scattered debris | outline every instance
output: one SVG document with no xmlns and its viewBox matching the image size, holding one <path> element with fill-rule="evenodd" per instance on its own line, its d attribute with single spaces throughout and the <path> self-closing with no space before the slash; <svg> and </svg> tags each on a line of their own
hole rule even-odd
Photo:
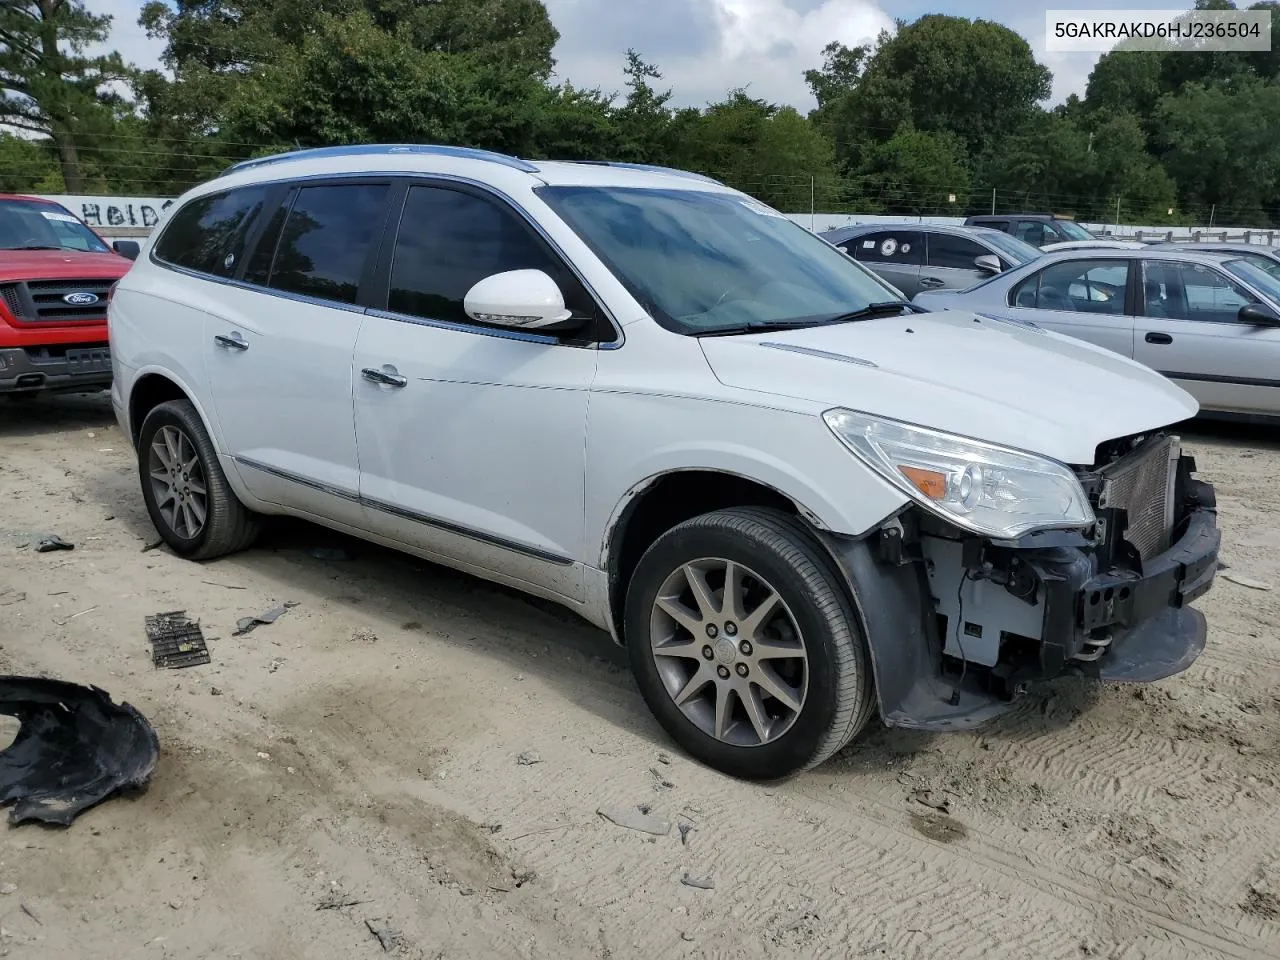
<svg viewBox="0 0 1280 960">
<path fill-rule="evenodd" d="M 20 903 L 20 910 L 37 924 L 43 926 L 43 923 L 31 907 L 25 903 Z"/>
<path fill-rule="evenodd" d="M 651 808 L 646 805 L 641 805 L 634 807 L 602 807 L 597 810 L 598 815 L 620 827 L 650 834 L 656 836 L 665 836 L 670 833 L 671 823 L 667 819 L 651 814 Z"/>
<path fill-rule="evenodd" d="M 159 744 L 154 730 L 134 707 L 127 703 L 115 704 L 107 693 L 99 688 L 44 678 L 2 677 L 0 681 L 0 713 L 16 717 L 21 727 L 11 745 L 0 754 L 0 805 L 14 803 L 8 819 L 12 825 L 33 820 L 67 827 L 83 811 L 121 791 L 144 787 L 158 760 Z"/>
<path fill-rule="evenodd" d="M 692 876 L 686 871 L 681 878 L 681 883 L 686 886 L 704 890 L 713 890 L 715 886 L 713 877 L 709 876 L 703 878 L 699 878 Z"/>
<path fill-rule="evenodd" d="M 384 920 L 370 920 L 366 919 L 365 924 L 372 936 L 376 938 L 384 952 L 389 952 L 401 942 L 401 936 Z"/>
<path fill-rule="evenodd" d="M 234 632 L 233 636 L 241 636 L 249 633 L 261 625 L 269 625 L 273 623 L 288 610 L 297 606 L 298 602 L 286 602 L 271 608 L 259 615 L 241 618 L 237 622 L 237 628 Z"/>
<path fill-rule="evenodd" d="M 673 789 L 675 784 L 669 780 L 655 767 L 651 767 L 649 771 L 656 781 L 655 788 L 659 790 L 666 790 Z"/>
<path fill-rule="evenodd" d="M 266 752 L 260 751 L 256 753 L 257 758 L 268 762 L 271 758 L 270 754 Z"/>
<path fill-rule="evenodd" d="M 518 765 L 528 766 L 543 762 L 539 753 L 532 751 L 528 751 L 520 754 L 517 758 Z"/>
<path fill-rule="evenodd" d="M 665 765 L 668 765 L 672 763 L 670 756 L 664 752 L 660 752 L 657 757 L 658 762 Z"/>
<path fill-rule="evenodd" d="M 691 943 L 695 941 L 695 937 L 687 932 L 681 932 L 681 939 L 686 942 L 690 942 Z"/>
<path fill-rule="evenodd" d="M 211 659 L 207 644 L 198 621 L 193 621 L 181 610 L 151 615 L 145 618 L 145 630 L 152 647 L 153 664 L 158 668 L 178 669 L 211 663 Z"/>
<path fill-rule="evenodd" d="M 180 910 L 184 908 L 185 902 L 180 898 L 173 898 L 168 901 L 167 904 L 172 910 Z"/>
<path fill-rule="evenodd" d="M 0 895 L 11 895 L 17 891 L 17 887 L 16 884 L 10 883 L 6 883 L 0 886 Z"/>
<path fill-rule="evenodd" d="M 64 550 L 74 550 L 75 548 L 73 544 L 67 542 L 57 535 L 51 535 L 40 540 L 35 548 L 37 553 L 43 553 Z"/>
<path fill-rule="evenodd" d="M 361 628 L 354 631 L 351 638 L 353 642 L 368 643 L 375 643 L 378 639 L 377 635 L 370 629 L 366 628 Z"/>
<path fill-rule="evenodd" d="M 937 813 L 918 814 L 910 811 L 909 816 L 912 827 L 919 833 L 929 839 L 943 843 L 950 843 L 963 839 L 967 836 L 967 830 L 963 823 L 949 816 Z"/>
<path fill-rule="evenodd" d="M 268 673 L 276 673 L 280 667 L 285 662 L 284 658 L 273 658 L 270 662 L 268 668 Z"/>
<path fill-rule="evenodd" d="M 677 824 L 681 840 L 682 845 L 688 846 L 688 836 L 695 828 L 695 824 L 691 822 L 682 820 Z"/>
<path fill-rule="evenodd" d="M 1235 573 L 1223 573 L 1223 579 L 1232 582 L 1249 589 L 1260 591 L 1270 591 L 1272 588 L 1270 584 Z"/>
<path fill-rule="evenodd" d="M 943 814 L 950 814 L 949 800 L 937 796 L 931 791 L 925 788 L 914 788 L 909 795 L 910 800 L 935 810 Z"/>
<path fill-rule="evenodd" d="M 0 606 L 6 606 L 15 604 L 27 600 L 27 593 L 16 591 L 11 588 L 6 588 L 0 591 Z"/>
<path fill-rule="evenodd" d="M 314 910 L 319 911 L 341 909 L 354 906 L 366 904 L 372 901 L 365 899 L 351 899 L 339 896 L 324 899 Z"/>
<path fill-rule="evenodd" d="M 155 540 L 144 545 L 141 549 L 141 553 L 146 553 L 156 549 L 163 545 L 163 540 Z"/>
<path fill-rule="evenodd" d="M 94 606 L 80 611 L 66 618 L 59 620 L 55 618 L 54 621 L 58 626 L 64 626 L 71 621 L 94 611 L 98 609 L 96 605 Z"/>
<path fill-rule="evenodd" d="M 306 550 L 306 554 L 312 558 L 324 561 L 343 562 L 352 560 L 352 556 L 346 551 L 340 548 L 320 547 L 314 547 Z"/>
<path fill-rule="evenodd" d="M 496 822 L 486 822 L 480 826 L 490 834 L 495 834 L 499 832 L 503 829 L 503 824 Z"/>
<path fill-rule="evenodd" d="M 215 586 L 231 590 L 244 590 L 248 588 L 238 585 L 227 584 L 219 583 L 214 581 L 202 580 L 203 584 Z"/>
<path fill-rule="evenodd" d="M 210 689 L 210 694 L 215 697 L 224 695 L 222 689 L 216 686 L 212 686 Z"/>
</svg>

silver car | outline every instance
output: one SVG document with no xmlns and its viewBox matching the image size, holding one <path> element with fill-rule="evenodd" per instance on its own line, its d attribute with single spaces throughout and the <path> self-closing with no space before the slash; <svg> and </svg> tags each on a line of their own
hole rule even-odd
<svg viewBox="0 0 1280 960">
<path fill-rule="evenodd" d="M 1196 397 L 1204 414 L 1236 416 L 1280 416 L 1280 280 L 1240 256 L 1163 248 L 1128 251 L 1087 249 L 1052 253 L 962 291 L 922 292 L 913 301 L 931 310 L 960 309 L 1002 319 L 1024 321 L 1091 342 L 1134 359 L 1164 374 Z"/>
<path fill-rule="evenodd" d="M 925 289 L 963 289 L 1004 270 L 1026 263 L 1042 254 L 1037 248 L 997 230 L 980 228 L 925 224 L 880 224 L 853 225 L 837 228 L 819 235 L 911 297 Z"/>
<path fill-rule="evenodd" d="M 1280 247 L 1267 246 L 1242 242 L 1186 242 L 1167 241 L 1151 245 L 1151 249 L 1177 249 L 1224 254 L 1231 254 L 1250 261 L 1274 277 L 1280 280 Z"/>
</svg>

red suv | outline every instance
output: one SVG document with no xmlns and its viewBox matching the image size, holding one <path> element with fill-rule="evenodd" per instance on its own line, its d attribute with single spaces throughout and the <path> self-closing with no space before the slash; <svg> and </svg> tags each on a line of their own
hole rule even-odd
<svg viewBox="0 0 1280 960">
<path fill-rule="evenodd" d="M 140 248 L 135 241 L 119 241 L 111 248 L 94 231 L 60 204 L 40 198 L 0 194 L 0 394 L 30 396 L 43 392 L 90 392 L 110 387 L 112 372 L 108 348 L 107 305 L 113 285 L 128 271 Z"/>
</svg>

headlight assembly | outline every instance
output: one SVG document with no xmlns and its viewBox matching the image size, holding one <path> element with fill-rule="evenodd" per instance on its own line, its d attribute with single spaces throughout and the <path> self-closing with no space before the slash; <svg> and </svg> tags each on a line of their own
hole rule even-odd
<svg viewBox="0 0 1280 960">
<path fill-rule="evenodd" d="M 1063 464 L 1028 453 L 953 434 L 844 409 L 832 409 L 822 415 L 830 430 L 862 461 L 925 508 L 961 528 L 996 539 L 1013 539 L 1034 530 L 1082 528 L 1095 522 L 1095 515 L 1075 474 Z"/>
</svg>

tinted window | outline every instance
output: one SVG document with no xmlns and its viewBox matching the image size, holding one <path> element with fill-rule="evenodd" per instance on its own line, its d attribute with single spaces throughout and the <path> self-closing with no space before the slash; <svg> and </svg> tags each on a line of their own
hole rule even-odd
<svg viewBox="0 0 1280 960">
<path fill-rule="evenodd" d="M 557 281 L 568 307 L 580 315 L 591 310 L 584 291 L 562 263 L 557 262 L 516 214 L 488 199 L 468 193 L 437 187 L 412 187 L 409 192 L 401 219 L 393 259 L 388 307 L 392 311 L 418 317 L 464 323 L 476 323 L 465 314 L 464 298 L 473 285 L 492 274 L 522 269 L 539 269 Z"/>
<path fill-rule="evenodd" d="M 1023 221 L 1016 224 L 1014 235 L 1028 243 L 1038 247 L 1049 243 L 1058 242 L 1062 239 L 1043 222 L 1035 221 Z"/>
<path fill-rule="evenodd" d="M 220 277 L 228 277 L 234 274 L 239 264 L 247 233 L 265 201 L 267 188 L 255 186 L 197 198 L 174 213 L 157 242 L 155 252 L 158 258 L 173 265 Z"/>
<path fill-rule="evenodd" d="M 929 233 L 928 238 L 928 262 L 930 266 L 942 268 L 954 268 L 972 270 L 976 269 L 974 261 L 977 256 L 991 255 L 991 251 L 976 242 L 966 238 L 954 235 L 941 233 Z"/>
<path fill-rule="evenodd" d="M 345 303 L 355 303 L 359 284 L 372 243 L 381 231 L 383 206 L 389 187 L 384 184 L 350 184 L 307 187 L 299 190 L 282 229 L 269 280 L 270 287 L 308 296 Z"/>
<path fill-rule="evenodd" d="M 1014 305 L 1019 307 L 1102 314 L 1124 314 L 1129 265 L 1128 260 L 1070 260 L 1047 267 L 1022 282 L 1014 291 Z"/>
<path fill-rule="evenodd" d="M 287 202 L 276 209 L 262 234 L 257 241 L 256 246 L 250 258 L 243 278 L 246 282 L 263 285 L 267 284 L 284 222 L 289 213 L 289 206 Z"/>
<path fill-rule="evenodd" d="M 849 239 L 844 245 L 849 253 L 858 260 L 866 262 L 893 263 L 916 265 L 923 263 L 922 236 L 918 231 L 886 231 L 863 235 Z"/>
<path fill-rule="evenodd" d="M 1145 316 L 1222 323 L 1236 322 L 1239 309 L 1247 303 L 1257 302 L 1257 298 L 1213 268 L 1199 263 L 1147 261 L 1143 265 L 1143 303 Z"/>
</svg>

